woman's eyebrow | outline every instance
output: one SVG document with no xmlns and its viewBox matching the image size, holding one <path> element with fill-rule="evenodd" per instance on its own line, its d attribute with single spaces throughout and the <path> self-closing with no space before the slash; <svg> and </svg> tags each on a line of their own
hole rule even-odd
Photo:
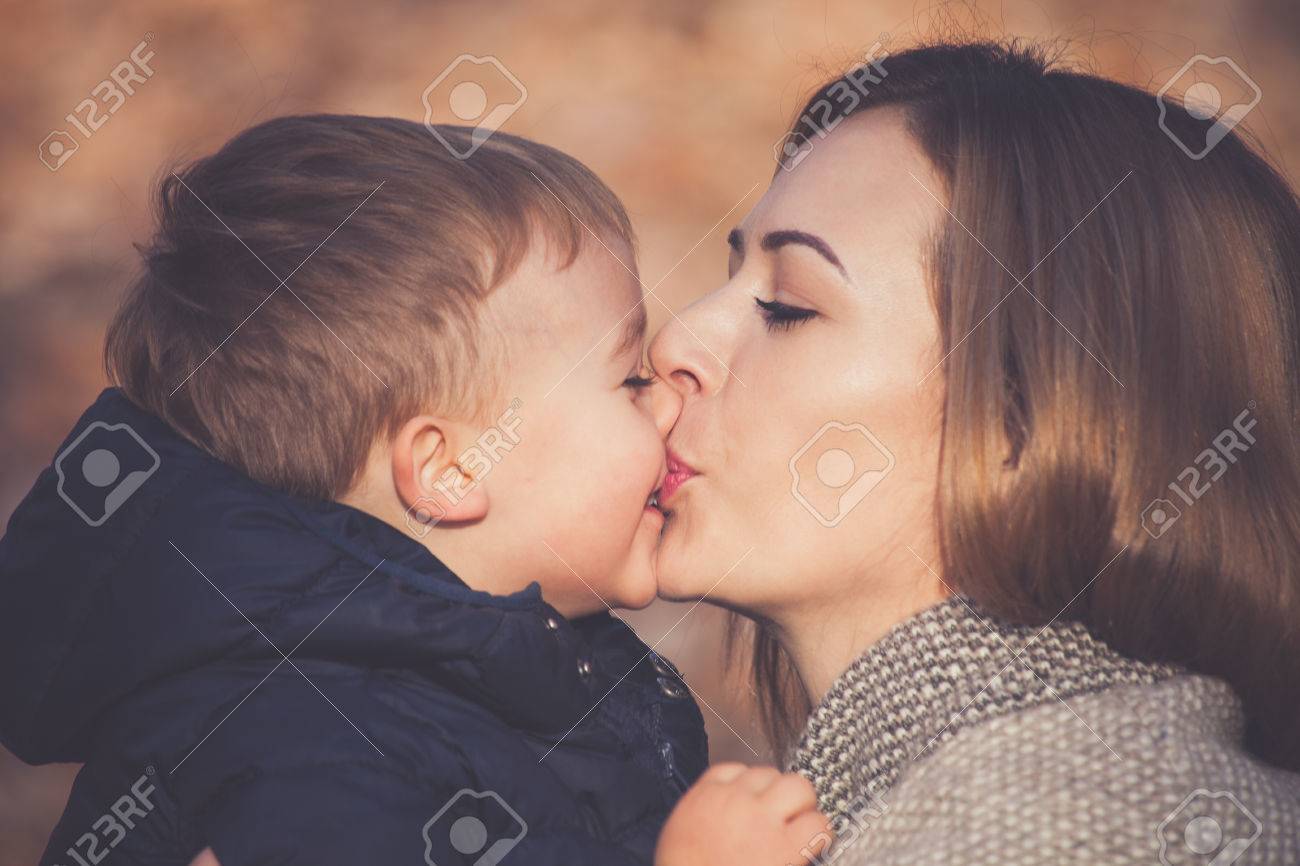
<svg viewBox="0 0 1300 866">
<path fill-rule="evenodd" d="M 788 229 L 770 231 L 764 235 L 760 245 L 765 251 L 773 251 L 788 245 L 798 245 L 805 246 L 815 251 L 831 264 L 848 280 L 848 274 L 841 261 L 827 242 L 815 234 L 799 230 Z M 743 257 L 745 243 L 743 233 L 738 229 L 732 229 L 727 238 L 728 245 Z"/>
<path fill-rule="evenodd" d="M 761 242 L 761 248 L 767 251 L 773 251 L 788 245 L 799 245 L 807 247 L 815 251 L 831 264 L 847 279 L 846 270 L 838 257 L 827 242 L 818 236 L 804 231 L 788 229 L 770 231 L 764 236 Z"/>
</svg>

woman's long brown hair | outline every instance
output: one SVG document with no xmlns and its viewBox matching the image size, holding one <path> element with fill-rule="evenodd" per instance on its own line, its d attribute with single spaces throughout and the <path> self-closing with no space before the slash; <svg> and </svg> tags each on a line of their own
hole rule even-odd
<svg viewBox="0 0 1300 866">
<path fill-rule="evenodd" d="M 799 116 L 835 107 L 831 121 L 878 106 L 898 105 L 945 187 L 939 194 L 951 212 L 926 253 L 941 336 L 945 395 L 936 515 L 945 581 L 996 615 L 1033 625 L 1074 618 L 1121 652 L 1137 658 L 1172 662 L 1231 683 L 1245 705 L 1247 747 L 1279 766 L 1300 767 L 1300 327 L 1300 211 L 1294 191 L 1238 129 L 1199 159 L 1190 158 L 1158 124 L 1160 105 L 1153 93 L 1053 65 L 1038 48 L 1016 44 L 964 43 L 927 46 L 890 55 L 857 81 L 879 80 L 847 111 L 840 77 L 815 92 Z M 807 693 L 773 633 L 759 623 L 754 634 L 752 673 L 766 730 L 780 754 L 791 746 L 810 711 Z M 1206 128 L 1170 98 L 1163 123 L 1189 142 Z"/>
</svg>

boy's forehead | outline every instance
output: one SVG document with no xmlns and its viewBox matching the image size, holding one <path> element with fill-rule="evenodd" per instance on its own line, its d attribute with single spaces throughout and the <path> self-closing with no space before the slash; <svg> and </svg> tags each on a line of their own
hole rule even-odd
<svg viewBox="0 0 1300 866">
<path fill-rule="evenodd" d="M 535 343 L 540 347 L 569 348 L 568 343 L 582 343 L 582 353 L 606 343 L 614 353 L 628 352 L 644 340 L 647 327 L 647 315 L 630 250 L 612 245 L 607 248 L 593 240 L 585 244 L 576 259 L 566 268 L 560 269 L 552 255 L 530 252 L 515 274 L 493 292 L 489 305 L 497 310 L 506 331 Z"/>
<path fill-rule="evenodd" d="M 645 340 L 647 329 L 647 315 L 645 305 L 638 292 L 638 299 L 625 315 L 617 341 L 612 350 L 614 355 L 622 355 L 640 347 Z"/>
</svg>

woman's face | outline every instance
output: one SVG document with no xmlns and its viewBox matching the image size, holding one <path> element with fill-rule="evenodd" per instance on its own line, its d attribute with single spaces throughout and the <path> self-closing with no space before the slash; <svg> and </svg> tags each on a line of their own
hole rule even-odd
<svg viewBox="0 0 1300 866">
<path fill-rule="evenodd" d="M 790 171 L 780 171 L 766 194 L 732 234 L 728 282 L 691 306 L 657 335 L 651 348 L 651 363 L 685 398 L 682 412 L 668 439 L 670 466 L 660 505 L 669 513 L 656 561 L 661 595 L 671 598 L 699 597 L 755 615 L 835 603 L 847 591 L 887 598 L 891 581 L 914 580 L 926 569 L 908 549 L 934 563 L 932 507 L 936 485 L 942 388 L 937 324 L 921 259 L 923 246 L 947 215 L 927 189 L 938 195 L 941 187 L 924 156 L 905 131 L 901 113 L 879 108 L 846 120 Z"/>
</svg>

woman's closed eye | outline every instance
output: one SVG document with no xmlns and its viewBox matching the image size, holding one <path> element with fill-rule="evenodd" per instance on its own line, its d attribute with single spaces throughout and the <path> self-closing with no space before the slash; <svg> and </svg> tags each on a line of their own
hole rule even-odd
<svg viewBox="0 0 1300 866">
<path fill-rule="evenodd" d="M 755 296 L 755 303 L 760 309 L 760 314 L 763 318 L 769 331 L 786 330 L 811 319 L 818 315 L 817 311 L 807 308 L 795 306 L 774 300 L 768 301 Z"/>
</svg>

